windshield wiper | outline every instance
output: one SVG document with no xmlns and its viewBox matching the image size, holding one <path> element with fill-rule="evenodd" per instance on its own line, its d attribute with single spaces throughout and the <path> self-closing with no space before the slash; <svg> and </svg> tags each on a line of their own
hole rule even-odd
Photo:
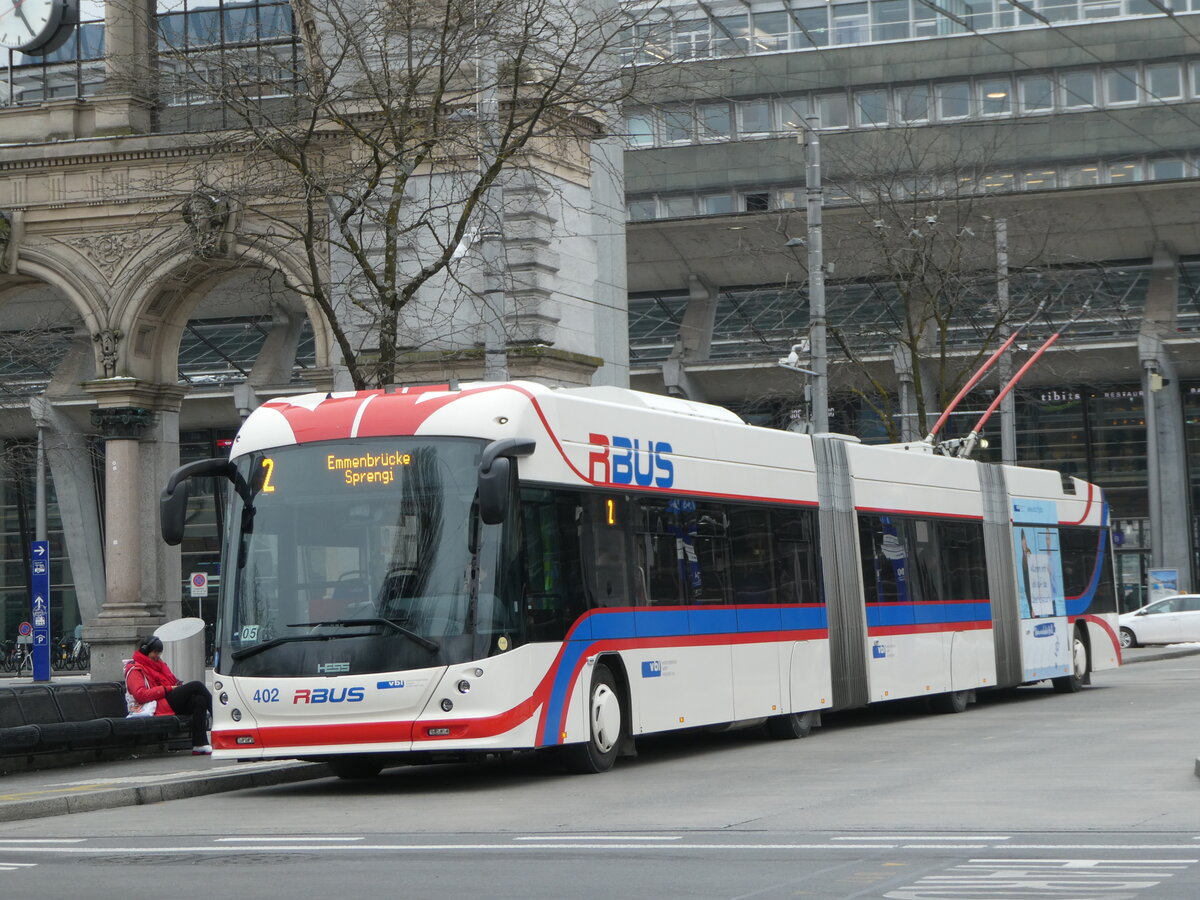
<svg viewBox="0 0 1200 900">
<path fill-rule="evenodd" d="M 230 653 L 231 658 L 235 660 L 241 660 L 255 655 L 266 650 L 285 643 L 305 641 L 326 640 L 339 636 L 331 635 L 297 635 L 293 636 L 285 636 L 271 639 L 256 645 L 235 650 Z"/>
<path fill-rule="evenodd" d="M 441 649 L 439 644 L 406 628 L 393 619 L 378 617 L 376 618 L 350 618 L 301 623 L 293 623 L 287 627 L 295 627 L 344 626 L 348 627 L 372 625 L 385 625 L 412 640 L 432 653 L 436 653 Z"/>
</svg>

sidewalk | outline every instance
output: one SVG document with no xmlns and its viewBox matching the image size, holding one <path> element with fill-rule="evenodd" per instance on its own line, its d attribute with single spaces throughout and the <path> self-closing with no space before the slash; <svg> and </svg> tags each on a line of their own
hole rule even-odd
<svg viewBox="0 0 1200 900">
<path fill-rule="evenodd" d="M 11 773 L 0 777 L 0 823 L 130 806 L 328 777 L 332 777 L 326 765 L 291 761 L 269 761 L 246 763 L 215 761 L 210 756 L 192 756 L 188 750 L 168 754 L 53 769 Z M 1200 644 L 1130 649 L 1122 654 L 1126 665 L 1200 654 Z M 54 683 L 87 680 L 87 673 L 73 673 L 54 677 Z M 0 684 L 32 683 L 31 677 L 0 679 Z M 1200 776 L 1200 759 L 1196 771 Z M 211 685 L 211 669 L 207 674 Z"/>
</svg>

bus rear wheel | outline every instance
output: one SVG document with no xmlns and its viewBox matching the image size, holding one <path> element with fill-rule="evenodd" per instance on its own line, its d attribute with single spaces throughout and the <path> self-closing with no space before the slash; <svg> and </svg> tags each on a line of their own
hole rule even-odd
<svg viewBox="0 0 1200 900">
<path fill-rule="evenodd" d="M 965 712 L 971 700 L 971 692 L 967 690 L 961 690 L 930 696 L 930 707 L 935 713 L 954 714 Z"/>
<path fill-rule="evenodd" d="M 769 737 L 779 740 L 799 739 L 805 737 L 811 732 L 816 716 L 813 711 L 799 713 L 793 713 L 769 717 L 766 722 L 766 730 Z"/>
<path fill-rule="evenodd" d="M 625 723 L 621 697 L 611 670 L 603 662 L 594 666 L 588 697 L 588 737 L 583 743 L 568 745 L 565 749 L 568 763 L 574 771 L 584 774 L 602 773 L 611 769 L 617 756 Z"/>
<path fill-rule="evenodd" d="M 1090 669 L 1090 663 L 1087 646 L 1079 630 L 1073 631 L 1072 648 L 1072 674 L 1052 679 L 1052 684 L 1055 691 L 1061 693 L 1072 693 L 1080 691 L 1085 683 Z"/>
<path fill-rule="evenodd" d="M 383 767 L 382 761 L 368 755 L 349 755 L 329 759 L 328 764 L 330 769 L 337 778 L 345 780 L 358 780 L 374 778 L 379 775 Z"/>
</svg>

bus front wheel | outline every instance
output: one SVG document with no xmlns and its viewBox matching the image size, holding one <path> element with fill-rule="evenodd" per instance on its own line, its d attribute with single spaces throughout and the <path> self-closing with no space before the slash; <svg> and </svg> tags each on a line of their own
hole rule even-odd
<svg viewBox="0 0 1200 900">
<path fill-rule="evenodd" d="M 611 769 L 618 754 L 625 717 L 622 707 L 622 701 L 612 672 L 606 665 L 599 663 L 594 667 L 588 698 L 588 738 L 582 743 L 569 745 L 565 748 L 572 769 L 583 774 L 602 773 Z"/>
</svg>

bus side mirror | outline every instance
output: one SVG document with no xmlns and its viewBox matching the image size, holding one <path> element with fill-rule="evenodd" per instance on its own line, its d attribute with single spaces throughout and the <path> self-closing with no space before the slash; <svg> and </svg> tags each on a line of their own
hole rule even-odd
<svg viewBox="0 0 1200 900">
<path fill-rule="evenodd" d="M 187 506 L 190 495 L 189 479 L 193 477 L 225 477 L 234 483 L 235 487 L 245 499 L 250 495 L 243 482 L 239 481 L 233 463 L 226 459 L 215 458 L 193 462 L 176 469 L 170 476 L 160 498 L 160 531 L 167 545 L 176 546 L 180 544 L 184 535 Z"/>
<path fill-rule="evenodd" d="M 176 546 L 181 543 L 185 527 L 185 516 L 190 492 L 188 480 L 183 480 L 173 490 L 165 489 L 160 497 L 160 529 L 164 540 L 168 545 Z"/>
<path fill-rule="evenodd" d="M 481 521 L 485 524 L 498 524 L 504 521 L 508 509 L 512 475 L 511 458 L 531 455 L 537 443 L 532 439 L 508 438 L 494 441 L 485 448 L 479 467 L 477 488 Z"/>
<path fill-rule="evenodd" d="M 498 524 L 504 521 L 508 505 L 511 473 L 511 461 L 507 458 L 501 457 L 494 460 L 488 470 L 480 470 L 478 478 L 478 486 L 480 517 L 484 524 Z"/>
</svg>

